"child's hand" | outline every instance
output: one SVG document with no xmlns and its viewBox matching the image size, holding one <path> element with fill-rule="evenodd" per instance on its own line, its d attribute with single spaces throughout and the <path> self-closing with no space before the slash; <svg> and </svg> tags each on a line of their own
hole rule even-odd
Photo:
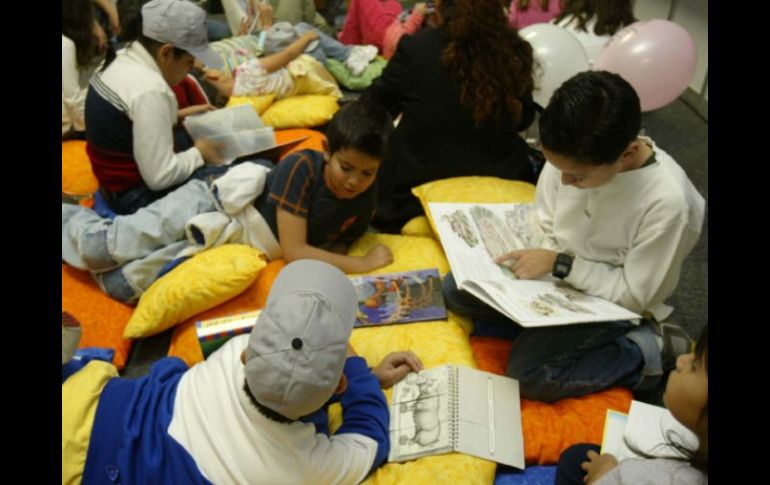
<svg viewBox="0 0 770 485">
<path fill-rule="evenodd" d="M 319 37 L 318 33 L 313 30 L 310 30 L 306 32 L 299 38 L 302 39 L 305 45 L 309 44 L 310 43 L 315 40 L 319 39 Z"/>
<path fill-rule="evenodd" d="M 388 247 L 383 245 L 376 245 L 369 250 L 363 258 L 365 268 L 360 272 L 367 272 L 387 265 L 393 262 L 393 257 L 392 253 Z"/>
<path fill-rule="evenodd" d="M 526 249 L 511 252 L 497 258 L 495 262 L 499 264 L 512 260 L 517 260 L 508 266 L 518 279 L 535 279 L 552 272 L 557 255 L 555 251 L 540 249 Z"/>
<path fill-rule="evenodd" d="M 183 119 L 187 117 L 206 112 L 216 110 L 216 108 L 210 104 L 201 104 L 187 107 L 179 110 L 178 115 L 179 119 Z"/>
<path fill-rule="evenodd" d="M 600 455 L 592 450 L 587 453 L 588 461 L 582 463 L 580 467 L 588 473 L 583 480 L 587 484 L 593 483 L 606 473 L 619 464 L 617 460 L 612 454 L 607 453 Z"/>
<path fill-rule="evenodd" d="M 194 147 L 198 149 L 206 163 L 210 165 L 220 165 L 224 162 L 224 158 L 221 156 L 220 151 L 224 146 L 224 144 L 220 142 L 216 142 L 203 138 L 199 138 L 194 141 Z"/>
<path fill-rule="evenodd" d="M 420 14 L 424 16 L 427 15 L 428 8 L 426 3 L 424 2 L 419 2 L 414 5 L 413 10 L 420 13 Z"/>
<path fill-rule="evenodd" d="M 418 372 L 423 370 L 424 366 L 418 357 L 410 351 L 405 351 L 401 352 L 394 352 L 387 355 L 378 366 L 373 369 L 372 373 L 376 375 L 380 382 L 381 388 L 386 389 L 392 386 L 401 380 L 411 372 Z"/>
</svg>

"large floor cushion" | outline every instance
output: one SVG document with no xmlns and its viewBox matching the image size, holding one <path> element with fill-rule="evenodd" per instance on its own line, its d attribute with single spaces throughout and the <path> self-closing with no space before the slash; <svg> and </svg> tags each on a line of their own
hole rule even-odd
<svg viewBox="0 0 770 485">
<path fill-rule="evenodd" d="M 98 182 L 92 171 L 90 161 L 85 149 L 87 142 L 80 140 L 62 141 L 62 193 L 80 197 L 87 197 L 94 193 L 98 188 Z"/>
<path fill-rule="evenodd" d="M 66 264 L 62 264 L 62 310 L 68 312 L 80 321 L 82 332 L 79 347 L 98 347 L 115 349 L 113 363 L 119 370 L 124 367 L 133 342 L 122 337 L 126 325 L 133 311 L 133 307 L 112 299 L 99 289 L 88 272 L 76 269 Z"/>
</svg>

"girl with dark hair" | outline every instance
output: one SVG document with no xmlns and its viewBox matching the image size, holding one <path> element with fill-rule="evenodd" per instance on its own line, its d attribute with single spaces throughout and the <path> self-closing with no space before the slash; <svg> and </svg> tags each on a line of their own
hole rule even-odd
<svg viewBox="0 0 770 485">
<path fill-rule="evenodd" d="M 591 65 L 609 40 L 618 30 L 636 21 L 633 12 L 632 0 L 563 0 L 563 7 L 560 14 L 551 22 L 567 30 L 577 37 L 585 49 Z"/>
<path fill-rule="evenodd" d="M 410 219 L 422 213 L 419 201 L 410 193 L 413 187 L 434 180 L 465 175 L 482 175 L 536 182 L 538 165 L 530 157 L 528 145 L 517 133 L 530 125 L 534 117 L 532 66 L 533 58 L 531 46 L 509 27 L 502 0 L 442 0 L 436 2 L 437 28 L 426 29 L 412 36 L 402 38 L 393 57 L 383 73 L 364 94 L 387 108 L 394 117 L 401 113 L 401 120 L 394 133 L 390 148 L 380 170 L 380 188 L 375 226 L 387 232 L 396 232 Z"/>
<path fill-rule="evenodd" d="M 82 137 L 85 127 L 84 106 L 89 81 L 99 62 L 106 43 L 106 37 L 100 26 L 95 22 L 94 9 L 92 0 L 62 0 L 62 138 Z"/>
<path fill-rule="evenodd" d="M 556 485 L 583 484 L 609 485 L 623 483 L 675 483 L 683 485 L 694 485 L 708 482 L 708 325 L 705 325 L 694 353 L 684 354 L 678 358 L 675 370 L 671 372 L 663 398 L 664 403 L 675 419 L 694 433 L 698 439 L 697 449 L 688 449 L 681 444 L 681 437 L 670 432 L 666 437 L 666 443 L 661 443 L 661 449 L 666 448 L 677 451 L 679 456 L 655 456 L 644 453 L 635 448 L 634 443 L 626 439 L 626 445 L 643 459 L 630 459 L 620 462 L 611 454 L 598 455 L 599 446 L 582 444 L 567 448 L 560 458 L 556 478 Z"/>
<path fill-rule="evenodd" d="M 560 13 L 563 0 L 512 0 L 510 4 L 510 10 L 508 18 L 510 26 L 520 30 L 532 24 L 549 22 Z"/>
</svg>

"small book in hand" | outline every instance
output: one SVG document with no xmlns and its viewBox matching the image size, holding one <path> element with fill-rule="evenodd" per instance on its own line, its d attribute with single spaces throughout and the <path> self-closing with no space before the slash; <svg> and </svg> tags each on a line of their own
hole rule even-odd
<svg viewBox="0 0 770 485">
<path fill-rule="evenodd" d="M 390 435 L 391 446 L 388 462 L 401 462 L 416 459 L 424 456 L 455 452 L 464 453 L 521 469 L 525 467 L 519 390 L 518 382 L 514 379 L 460 366 L 447 365 L 409 374 L 402 381 L 393 386 L 391 410 Z"/>
<path fill-rule="evenodd" d="M 249 333 L 255 325 L 262 310 L 256 310 L 242 314 L 198 321 L 196 323 L 196 333 L 205 359 L 212 353 L 220 347 L 232 337 L 241 334 Z"/>
</svg>

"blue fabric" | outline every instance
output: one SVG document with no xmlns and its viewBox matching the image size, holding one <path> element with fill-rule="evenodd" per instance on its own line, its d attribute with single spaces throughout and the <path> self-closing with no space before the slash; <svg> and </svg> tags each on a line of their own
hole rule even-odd
<svg viewBox="0 0 770 485">
<path fill-rule="evenodd" d="M 87 348 L 78 349 L 70 361 L 63 365 L 61 370 L 62 378 L 62 383 L 73 374 L 83 368 L 92 360 L 99 360 L 111 363 L 115 353 L 114 349 L 109 348 L 89 347 Z"/>
<path fill-rule="evenodd" d="M 94 196 L 94 201 L 93 210 L 101 217 L 110 219 L 114 219 L 117 215 L 110 207 L 106 201 L 101 191 L 102 190 L 97 190 Z"/>
<path fill-rule="evenodd" d="M 499 465 L 495 476 L 494 485 L 553 485 L 556 474 L 556 466 L 529 466 L 523 471 L 510 467 L 505 467 Z"/>
<path fill-rule="evenodd" d="M 199 471 L 190 454 L 168 435 L 167 430 L 173 416 L 174 400 L 179 381 L 187 369 L 187 365 L 178 358 L 168 357 L 156 362 L 151 369 L 149 375 L 136 379 L 124 379 L 116 378 L 109 381 L 102 392 L 96 412 L 83 475 L 83 483 L 187 483 L 205 484 L 209 483 Z"/>
<path fill-rule="evenodd" d="M 360 357 L 352 357 L 347 359 L 343 371 L 348 381 L 347 390 L 342 394 L 341 401 L 343 416 L 343 423 L 335 434 L 356 433 L 366 436 L 376 441 L 378 445 L 374 461 L 371 470 L 376 469 L 386 461 L 389 451 L 389 408 L 378 379 L 368 368 L 364 359 Z"/>
<path fill-rule="evenodd" d="M 347 59 L 353 46 L 345 45 L 311 25 L 304 22 L 301 22 L 295 25 L 295 29 L 300 36 L 309 31 L 313 31 L 317 33 L 319 37 L 318 47 L 307 53 L 323 64 L 326 63 L 327 57 L 344 63 Z"/>
</svg>

